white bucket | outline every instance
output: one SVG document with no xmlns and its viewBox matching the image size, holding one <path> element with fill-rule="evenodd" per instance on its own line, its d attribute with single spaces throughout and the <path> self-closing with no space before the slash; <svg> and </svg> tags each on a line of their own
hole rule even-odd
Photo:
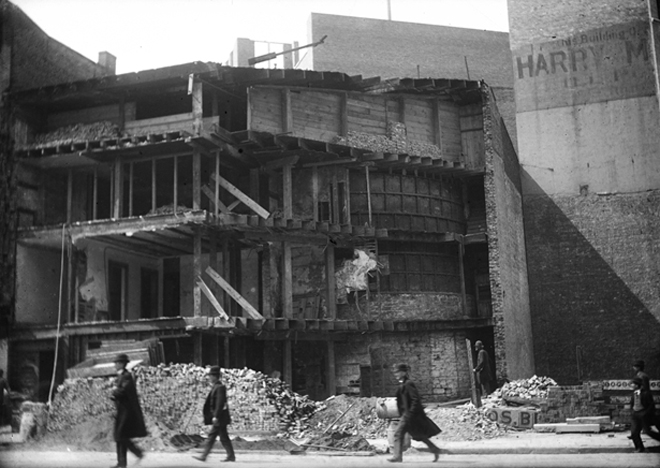
<svg viewBox="0 0 660 468">
<path fill-rule="evenodd" d="M 382 398 L 377 400 L 376 405 L 376 413 L 379 418 L 384 419 L 388 419 L 399 418 L 400 416 L 397 406 L 396 398 L 393 397 L 389 398 Z"/>
</svg>

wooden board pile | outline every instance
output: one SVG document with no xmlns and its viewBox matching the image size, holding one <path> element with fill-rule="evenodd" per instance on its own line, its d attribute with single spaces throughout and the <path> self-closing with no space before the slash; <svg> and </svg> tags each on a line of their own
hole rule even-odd
<svg viewBox="0 0 660 468">
<path fill-rule="evenodd" d="M 88 124 L 77 124 L 58 128 L 50 132 L 35 135 L 34 141 L 32 145 L 35 148 L 48 147 L 58 145 L 64 145 L 76 142 L 84 142 L 90 140 L 99 140 L 119 137 L 121 133 L 116 125 L 108 121 L 102 121 Z"/>
<path fill-rule="evenodd" d="M 175 435 L 183 433 L 198 434 L 204 431 L 202 408 L 210 387 L 207 381 L 205 368 L 189 364 L 173 364 L 169 366 L 162 365 L 147 367 L 138 365 L 133 370 L 145 419 L 150 432 L 168 441 Z M 233 431 L 265 431 L 285 434 L 302 428 L 310 416 L 323 407 L 323 403 L 318 403 L 294 392 L 283 382 L 249 369 L 223 369 L 223 382 L 227 385 Z M 57 390 L 50 412 L 49 431 L 63 431 L 92 419 L 101 418 L 113 414 L 114 408 L 110 396 L 114 380 L 109 378 L 67 379 Z"/>
</svg>

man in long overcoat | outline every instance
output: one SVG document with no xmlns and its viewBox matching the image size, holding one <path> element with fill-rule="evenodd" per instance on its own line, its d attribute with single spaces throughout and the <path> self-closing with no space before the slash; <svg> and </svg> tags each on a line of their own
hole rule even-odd
<svg viewBox="0 0 660 468">
<path fill-rule="evenodd" d="M 492 368 L 490 358 L 481 341 L 477 341 L 475 344 L 475 349 L 477 352 L 477 363 L 474 369 L 477 383 L 483 396 L 486 396 L 493 392 L 492 383 Z"/>
<path fill-rule="evenodd" d="M 138 459 L 142 459 L 144 455 L 143 451 L 132 442 L 132 438 L 146 437 L 147 433 L 133 375 L 125 368 L 129 361 L 127 354 L 118 354 L 114 361 L 117 372 L 117 376 L 111 398 L 115 401 L 116 411 L 114 434 L 117 450 L 117 464 L 112 468 L 123 468 L 127 466 L 127 451 L 131 451 Z"/>
<path fill-rule="evenodd" d="M 228 435 L 227 427 L 231 422 L 227 399 L 227 391 L 225 386 L 220 379 L 220 366 L 212 366 L 207 374 L 209 379 L 212 384 L 212 387 L 207 397 L 203 408 L 204 424 L 213 426 L 208 436 L 203 453 L 199 456 L 192 457 L 201 461 L 205 461 L 209 454 L 218 436 L 220 437 L 220 441 L 226 452 L 225 462 L 235 462 L 235 455 L 231 441 Z"/>
<path fill-rule="evenodd" d="M 405 433 L 409 433 L 413 439 L 423 442 L 427 445 L 429 449 L 434 455 L 434 462 L 438 460 L 440 449 L 431 442 L 430 438 L 442 432 L 435 423 L 426 416 L 419 393 L 414 382 L 409 379 L 409 367 L 405 364 L 398 364 L 394 370 L 395 377 L 399 381 L 400 385 L 396 394 L 397 405 L 400 416 L 400 420 L 394 435 L 393 449 L 394 449 L 393 457 L 387 460 L 390 462 L 402 462 L 402 450 Z"/>
<path fill-rule="evenodd" d="M 640 436 L 641 431 L 644 430 L 644 433 L 655 440 L 660 441 L 660 433 L 653 430 L 651 428 L 655 421 L 655 406 L 651 392 L 644 387 L 643 379 L 636 376 L 631 381 L 633 388 L 633 393 L 630 400 L 631 416 L 631 437 L 637 452 L 644 452 L 645 450 L 643 443 Z"/>
</svg>

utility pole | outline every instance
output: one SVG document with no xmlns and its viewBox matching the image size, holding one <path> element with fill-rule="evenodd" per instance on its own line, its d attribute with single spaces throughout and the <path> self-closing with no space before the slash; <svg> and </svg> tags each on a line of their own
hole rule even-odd
<svg viewBox="0 0 660 468">
<path fill-rule="evenodd" d="M 391 0 L 387 0 L 388 16 L 388 20 L 391 21 Z"/>
</svg>

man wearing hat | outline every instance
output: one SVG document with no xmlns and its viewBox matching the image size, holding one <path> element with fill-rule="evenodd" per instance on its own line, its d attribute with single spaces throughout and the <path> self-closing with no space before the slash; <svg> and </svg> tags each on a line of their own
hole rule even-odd
<svg viewBox="0 0 660 468">
<path fill-rule="evenodd" d="M 405 433 L 409 433 L 413 439 L 424 442 L 434 455 L 434 462 L 438 460 L 440 449 L 431 442 L 430 438 L 442 432 L 435 423 L 426 416 L 419 393 L 414 382 L 409 379 L 409 367 L 405 364 L 398 364 L 394 370 L 394 374 L 400 385 L 397 390 L 396 397 L 397 405 L 400 416 L 400 420 L 394 435 L 393 448 L 394 452 L 392 458 L 388 459 L 389 462 L 402 462 L 402 450 Z"/>
<path fill-rule="evenodd" d="M 477 363 L 473 371 L 476 376 L 476 381 L 482 396 L 486 396 L 493 392 L 492 383 L 492 368 L 489 355 L 485 349 L 482 341 L 476 341 L 475 345 L 475 349 L 477 352 Z"/>
<path fill-rule="evenodd" d="M 227 428 L 231 421 L 227 400 L 227 393 L 225 385 L 220 380 L 220 366 L 212 366 L 207 375 L 212 387 L 207 397 L 203 408 L 204 424 L 208 425 L 212 424 L 212 428 L 208 436 L 202 455 L 192 457 L 198 460 L 205 462 L 218 436 L 220 437 L 220 441 L 226 452 L 226 457 L 224 461 L 231 462 L 235 462 L 235 455 L 231 441 L 228 435 Z"/>
<path fill-rule="evenodd" d="M 630 400 L 631 412 L 631 436 L 637 452 L 645 452 L 644 446 L 640 436 L 642 429 L 644 430 L 645 434 L 654 439 L 660 441 L 660 433 L 649 429 L 654 422 L 655 418 L 655 405 L 650 391 L 644 389 L 642 378 L 636 376 L 631 381 L 633 388 L 633 393 Z"/>
<path fill-rule="evenodd" d="M 116 410 L 114 429 L 114 435 L 117 451 L 117 464 L 112 468 L 123 468 L 127 466 L 127 451 L 131 451 L 138 459 L 142 459 L 144 455 L 143 451 L 132 442 L 131 438 L 145 437 L 147 433 L 136 389 L 135 383 L 132 374 L 125 368 L 129 361 L 127 354 L 118 354 L 114 360 L 117 376 L 111 398 L 115 402 Z"/>
<path fill-rule="evenodd" d="M 650 379 L 648 375 L 644 372 L 645 366 L 645 362 L 642 360 L 638 360 L 633 364 L 633 368 L 635 371 L 635 377 L 638 377 L 642 379 L 642 388 L 650 392 Z"/>
</svg>

